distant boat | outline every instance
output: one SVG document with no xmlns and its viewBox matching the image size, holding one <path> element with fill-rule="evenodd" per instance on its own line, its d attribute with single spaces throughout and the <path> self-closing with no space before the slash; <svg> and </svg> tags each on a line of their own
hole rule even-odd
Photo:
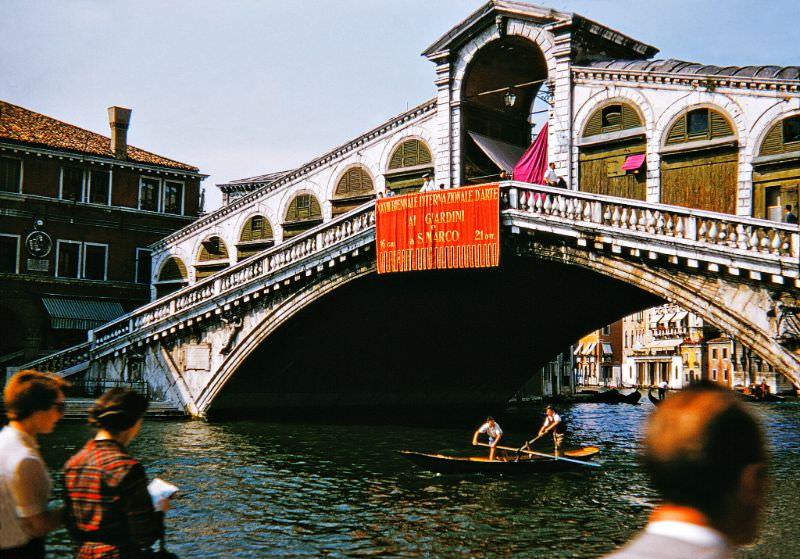
<svg viewBox="0 0 800 559">
<path fill-rule="evenodd" d="M 437 473 L 448 474 L 467 474 L 478 473 L 495 475 L 499 474 L 508 475 L 561 472 L 589 467 L 599 467 L 598 465 L 586 462 L 599 453 L 600 449 L 593 446 L 588 446 L 577 450 L 567 451 L 560 457 L 544 454 L 515 456 L 509 455 L 509 459 L 505 461 L 496 459 L 491 461 L 485 456 L 460 457 L 438 454 L 432 454 L 403 450 L 398 452 L 420 468 Z M 504 447 L 513 452 L 517 449 Z"/>
<path fill-rule="evenodd" d="M 637 406 L 641 398 L 641 394 L 637 389 L 627 394 L 622 394 L 618 389 L 610 389 L 602 392 L 583 393 L 579 393 L 576 400 L 580 402 L 617 404 L 621 403 L 625 403 Z"/>
</svg>

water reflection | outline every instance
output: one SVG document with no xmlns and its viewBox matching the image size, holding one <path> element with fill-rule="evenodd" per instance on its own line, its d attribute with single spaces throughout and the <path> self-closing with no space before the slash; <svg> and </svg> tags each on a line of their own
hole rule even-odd
<svg viewBox="0 0 800 559">
<path fill-rule="evenodd" d="M 130 450 L 143 461 L 150 476 L 158 475 L 180 486 L 183 492 L 168 517 L 168 546 L 181 557 L 294 557 L 596 557 L 628 539 L 643 523 L 656 498 L 636 461 L 643 420 L 652 408 L 648 403 L 639 407 L 581 404 L 562 411 L 572 433 L 581 433 L 581 442 L 601 446 L 603 470 L 523 477 L 439 476 L 416 469 L 394 451 L 399 449 L 468 453 L 474 424 L 458 428 L 292 425 L 252 422 L 207 423 L 201 422 L 148 422 Z M 800 539 L 792 530 L 799 512 L 797 471 L 800 466 L 800 404 L 772 404 L 757 408 L 768 427 L 774 450 L 773 468 L 775 479 L 763 544 L 740 553 L 741 557 L 793 557 Z M 43 441 L 48 464 L 59 465 L 82 445 L 91 432 L 83 425 L 65 424 Z M 506 429 L 507 441 L 522 441 L 541 421 L 540 409 L 523 418 L 529 430 Z M 65 532 L 53 537 L 56 557 L 70 556 Z"/>
</svg>

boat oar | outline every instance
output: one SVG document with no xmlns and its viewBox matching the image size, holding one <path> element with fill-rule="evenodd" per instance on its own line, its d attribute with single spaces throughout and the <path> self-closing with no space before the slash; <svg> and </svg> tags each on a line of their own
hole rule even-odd
<svg viewBox="0 0 800 559">
<path fill-rule="evenodd" d="M 583 465 L 585 466 L 599 468 L 599 464 L 557 456 L 554 455 L 527 450 L 519 450 L 522 452 L 531 455 L 574 463 Z M 495 448 L 498 449 L 516 452 L 518 449 L 511 447 L 496 445 Z M 491 447 L 491 445 L 487 443 L 480 443 L 479 441 L 478 446 Z"/>
<path fill-rule="evenodd" d="M 532 439 L 526 442 L 522 445 L 519 448 L 517 452 L 521 452 L 524 449 L 530 450 L 530 445 L 531 445 L 543 436 L 544 433 L 538 435 Z"/>
</svg>

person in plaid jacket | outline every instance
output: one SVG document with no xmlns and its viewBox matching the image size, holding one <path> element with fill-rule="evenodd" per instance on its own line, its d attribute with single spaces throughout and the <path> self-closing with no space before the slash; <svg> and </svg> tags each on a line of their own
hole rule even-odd
<svg viewBox="0 0 800 559">
<path fill-rule="evenodd" d="M 65 500 L 67 514 L 66 523 L 73 538 L 80 547 L 76 554 L 77 559 L 103 558 L 124 559 L 141 557 L 163 533 L 163 512 L 169 508 L 169 500 L 158 502 L 158 512 L 154 507 L 147 488 L 148 480 L 142 465 L 125 451 L 128 445 L 139 432 L 148 402 L 143 396 L 131 390 L 115 388 L 104 393 L 89 411 L 89 423 L 98 428 L 97 435 L 64 465 Z"/>
</svg>

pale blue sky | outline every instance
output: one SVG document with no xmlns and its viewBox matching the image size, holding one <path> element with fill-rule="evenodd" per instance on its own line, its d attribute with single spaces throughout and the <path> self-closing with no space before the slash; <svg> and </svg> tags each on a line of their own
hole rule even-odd
<svg viewBox="0 0 800 559">
<path fill-rule="evenodd" d="M 211 176 L 205 182 L 211 205 L 219 204 L 215 183 L 295 167 L 434 95 L 434 66 L 418 54 L 483 3 L 478 0 L 360 0 L 274 1 L 140 0 L 127 2 L 102 0 L 4 0 L 0 31 L 0 95 L 2 99 L 100 133 L 108 134 L 106 107 L 119 104 L 133 109 L 129 143 L 196 166 Z M 543 5 L 580 14 L 661 49 L 658 56 L 722 65 L 772 64 L 800 65 L 799 33 L 800 3 L 793 0 L 758 2 L 740 0 L 554 0 Z"/>
</svg>

